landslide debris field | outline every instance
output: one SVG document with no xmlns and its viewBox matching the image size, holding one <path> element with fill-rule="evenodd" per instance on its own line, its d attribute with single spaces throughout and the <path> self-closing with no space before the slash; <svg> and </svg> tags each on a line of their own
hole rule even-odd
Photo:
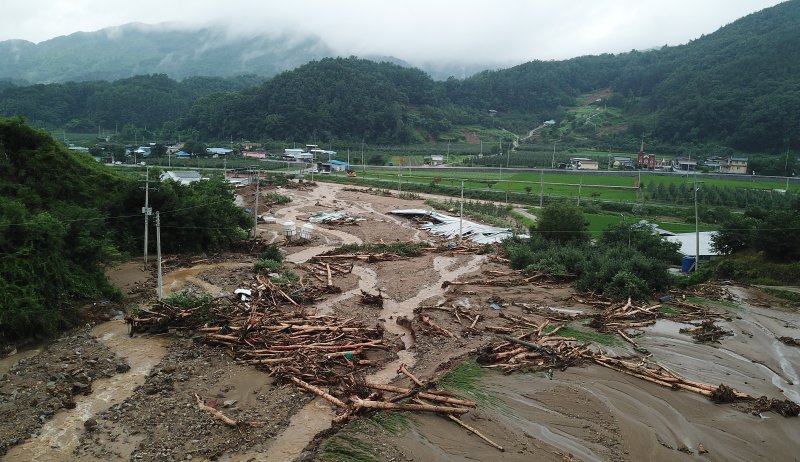
<svg viewBox="0 0 800 462">
<path fill-rule="evenodd" d="M 575 292 L 568 281 L 511 270 L 496 247 L 449 242 L 422 231 L 414 221 L 387 213 L 395 209 L 425 208 L 423 201 L 330 184 L 294 186 L 277 191 L 292 198 L 287 205 L 261 205 L 260 214 L 277 218 L 274 223 L 260 223 L 258 237 L 231 254 L 165 257 L 164 303 L 155 302 L 155 272 L 134 261 L 109 272 L 137 309 L 123 317 L 119 307 L 100 303 L 86 308 L 95 322 L 49 344 L 21 351 L 0 362 L 0 448 L 6 460 L 267 461 L 312 460 L 338 461 L 613 460 L 795 460 L 800 452 L 800 406 L 800 314 L 756 289 L 709 285 L 649 303 L 617 303 Z M 285 241 L 282 223 L 291 220 L 299 228 L 320 212 L 342 212 L 346 215 L 317 222 L 308 238 Z M 253 205 L 255 190 L 240 190 L 245 205 Z"/>
</svg>

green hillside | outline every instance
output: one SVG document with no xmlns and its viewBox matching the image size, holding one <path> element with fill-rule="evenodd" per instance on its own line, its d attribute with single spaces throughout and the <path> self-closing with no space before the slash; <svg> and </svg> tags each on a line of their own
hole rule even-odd
<svg viewBox="0 0 800 462">
<path fill-rule="evenodd" d="M 281 73 L 258 85 L 243 88 L 244 81 L 198 85 L 191 81 L 174 82 L 164 75 L 124 79 L 113 83 L 92 82 L 22 87 L 8 82 L 0 85 L 0 115 L 21 115 L 49 128 L 79 127 L 91 133 L 93 128 L 130 125 L 136 132 L 146 126 L 154 136 L 228 140 L 235 139 L 331 142 L 335 140 L 389 145 L 461 140 L 467 128 L 474 133 L 484 129 L 505 130 L 510 137 L 485 141 L 501 142 L 522 138 L 522 144 L 545 146 L 559 139 L 563 148 L 586 148 L 611 152 L 635 152 L 643 135 L 650 151 L 678 154 L 708 148 L 725 155 L 733 151 L 774 153 L 800 149 L 800 114 L 796 109 L 800 103 L 800 1 L 789 1 L 737 20 L 715 32 L 684 45 L 648 51 L 580 57 L 561 61 L 534 61 L 503 70 L 481 72 L 469 78 L 436 81 L 422 71 L 391 63 L 352 58 L 324 58 Z M 161 52 L 172 56 L 173 37 L 162 34 Z M 530 130 L 551 119 L 557 124 L 526 137 Z M 13 42 L 0 48 L 29 49 L 28 44 Z M 83 63 L 85 68 L 103 67 L 98 63 Z M 0 52 L 0 64 L 11 60 Z M 212 51 L 223 54 L 224 47 Z"/>
</svg>

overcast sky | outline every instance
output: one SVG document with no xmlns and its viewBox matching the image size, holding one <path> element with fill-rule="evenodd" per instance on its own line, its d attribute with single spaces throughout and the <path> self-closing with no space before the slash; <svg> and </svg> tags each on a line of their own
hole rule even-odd
<svg viewBox="0 0 800 462">
<path fill-rule="evenodd" d="M 399 0 L 180 0 L 0 0 L 0 40 L 21 39 L 37 42 L 79 31 L 91 31 L 132 22 L 149 23 L 179 22 L 188 26 L 215 24 L 231 25 L 239 33 L 295 31 L 299 33 L 315 33 L 342 55 L 391 55 L 411 62 L 444 61 L 479 62 L 523 62 L 535 59 L 563 59 L 577 56 L 681 44 L 709 33 L 743 16 L 780 3 L 776 0 Z"/>
</svg>

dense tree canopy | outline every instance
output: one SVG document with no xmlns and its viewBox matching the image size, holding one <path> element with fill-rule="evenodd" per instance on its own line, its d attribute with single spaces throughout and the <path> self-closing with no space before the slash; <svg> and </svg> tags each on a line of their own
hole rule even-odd
<svg viewBox="0 0 800 462">
<path fill-rule="evenodd" d="M 143 192 L 135 180 L 119 176 L 87 155 L 68 151 L 45 132 L 35 130 L 17 119 L 0 119 L 0 301 L 0 343 L 32 335 L 52 332 L 74 320 L 76 301 L 99 297 L 112 297 L 116 294 L 105 278 L 103 267 L 118 260 L 122 253 L 141 249 Z M 163 213 L 164 251 L 200 251 L 223 248 L 244 236 L 243 227 L 249 227 L 249 217 L 234 204 L 231 189 L 222 179 L 185 186 L 165 182 L 151 197 L 153 208 Z"/>
</svg>

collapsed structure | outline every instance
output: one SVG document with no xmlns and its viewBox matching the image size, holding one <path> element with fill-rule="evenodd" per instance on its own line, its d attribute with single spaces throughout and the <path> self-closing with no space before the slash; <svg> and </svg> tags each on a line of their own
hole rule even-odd
<svg viewBox="0 0 800 462">
<path fill-rule="evenodd" d="M 458 217 L 453 217 L 433 210 L 415 209 L 404 209 L 388 212 L 397 215 L 410 217 L 422 223 L 422 228 L 436 235 L 444 236 L 449 239 L 460 237 L 479 244 L 488 244 L 500 242 L 514 236 L 513 229 L 481 224 Z"/>
</svg>

